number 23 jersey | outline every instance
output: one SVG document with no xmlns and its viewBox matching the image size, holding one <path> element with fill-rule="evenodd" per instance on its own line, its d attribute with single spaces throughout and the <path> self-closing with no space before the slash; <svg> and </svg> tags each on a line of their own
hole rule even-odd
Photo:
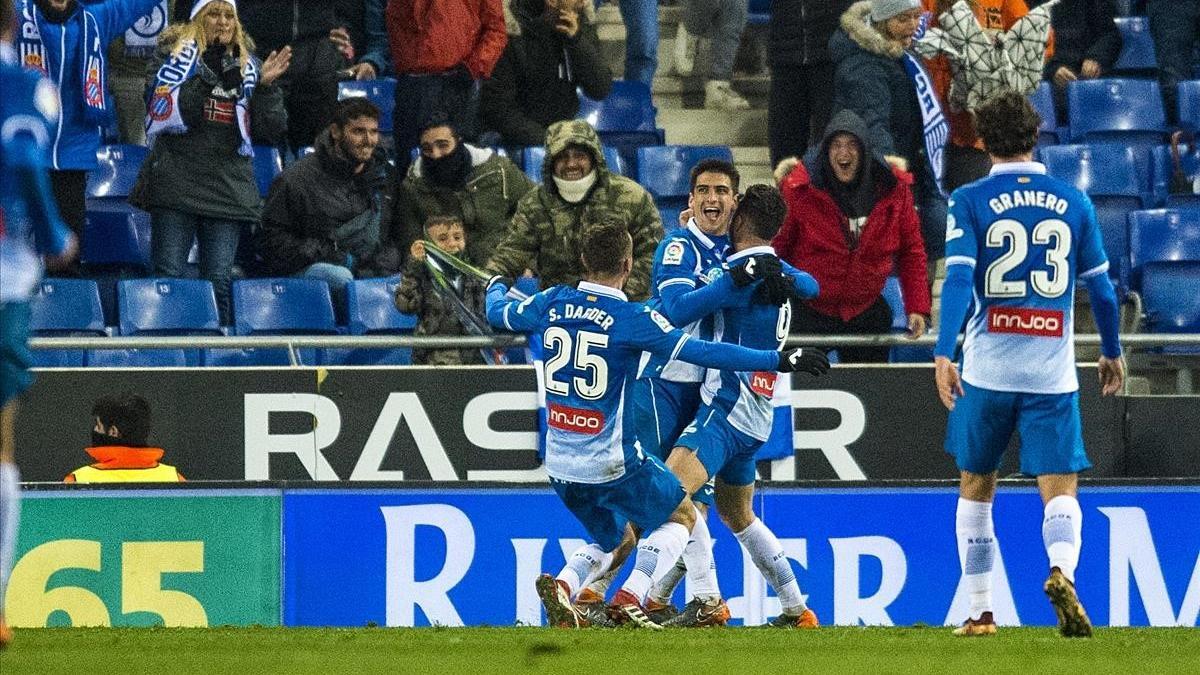
<svg viewBox="0 0 1200 675">
<path fill-rule="evenodd" d="M 974 310 L 965 326 L 963 379 L 975 386 L 998 391 L 1055 394 L 1078 390 L 1074 351 L 1073 300 L 1076 279 L 1107 273 L 1109 267 L 1093 205 L 1086 195 L 1062 180 L 1046 175 L 1044 166 L 1036 162 L 1014 162 L 995 166 L 989 176 L 960 188 L 951 195 L 947 226 L 946 265 L 971 265 L 974 269 Z"/>
</svg>

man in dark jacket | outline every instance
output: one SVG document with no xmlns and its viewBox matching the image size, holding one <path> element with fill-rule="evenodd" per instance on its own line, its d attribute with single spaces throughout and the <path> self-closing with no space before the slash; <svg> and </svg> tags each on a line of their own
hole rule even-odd
<svg viewBox="0 0 1200 675">
<path fill-rule="evenodd" d="M 923 119 L 914 81 L 905 69 L 906 51 L 911 45 L 922 11 L 918 0 L 863 0 L 854 4 L 842 15 L 839 29 L 829 42 L 830 56 L 835 65 L 834 110 L 850 109 L 866 123 L 868 141 L 873 150 L 884 155 L 889 162 L 914 176 L 914 195 L 919 212 L 928 260 L 935 261 L 943 256 L 947 201 L 941 192 L 925 145 Z"/>
<path fill-rule="evenodd" d="M 821 293 L 810 301 L 794 305 L 792 332 L 826 334 L 877 334 L 891 331 L 892 311 L 882 294 L 887 277 L 895 267 L 901 280 L 910 338 L 921 337 L 928 323 L 931 304 L 923 242 L 911 192 L 912 176 L 890 165 L 870 147 L 865 124 L 854 112 L 841 111 L 829 122 L 823 141 L 781 178 L 781 190 L 788 207 L 787 218 L 772 243 L 781 258 L 815 276 Z M 888 348 L 839 349 L 842 362 L 887 362 Z"/>
<path fill-rule="evenodd" d="M 1053 83 L 1056 107 L 1061 117 L 1059 121 L 1065 123 L 1067 110 L 1066 91 L 1067 83 L 1079 79 L 1094 79 L 1103 76 L 1117 60 L 1122 46 L 1122 38 L 1114 22 L 1116 11 L 1116 0 L 1061 0 L 1051 9 L 1052 27 L 1055 38 L 1054 54 L 1045 64 L 1044 79 Z M 1031 7 L 1042 3 L 1030 2 Z"/>
<path fill-rule="evenodd" d="M 364 98 L 353 98 L 337 102 L 332 125 L 318 137 L 314 152 L 290 165 L 270 187 L 256 248 L 269 274 L 313 277 L 327 280 L 337 296 L 354 277 L 379 276 L 399 271 L 401 257 L 387 237 L 390 221 L 391 171 L 379 148 L 378 108 Z"/>
<path fill-rule="evenodd" d="M 600 55 L 596 30 L 590 18 L 592 5 L 584 0 L 511 0 L 510 6 L 512 19 L 509 23 L 509 41 L 490 79 L 485 81 L 482 88 L 480 111 L 484 128 L 499 132 L 505 145 L 540 145 L 544 140 L 549 123 L 575 118 L 579 108 L 578 87 L 590 98 L 598 100 L 606 98 L 611 88 L 612 76 Z"/>
<path fill-rule="evenodd" d="M 1167 116 L 1170 121 L 1176 121 L 1178 111 L 1177 102 L 1177 86 L 1179 81 L 1191 79 L 1195 64 L 1194 52 L 1200 40 L 1200 0 L 1148 0 L 1146 8 L 1159 71 L 1158 75 Z"/>
<path fill-rule="evenodd" d="M 834 84 L 834 66 L 829 56 L 828 41 L 837 29 L 839 19 L 853 0 L 775 0 L 772 6 L 768 51 L 771 74 L 768 114 L 768 127 L 771 165 L 775 165 L 785 158 L 804 155 L 810 143 L 816 140 L 830 118 Z"/>
</svg>

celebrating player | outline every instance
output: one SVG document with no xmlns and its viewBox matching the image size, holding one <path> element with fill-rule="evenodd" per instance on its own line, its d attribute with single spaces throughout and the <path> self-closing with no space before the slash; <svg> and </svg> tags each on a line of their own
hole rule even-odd
<svg viewBox="0 0 1200 675">
<path fill-rule="evenodd" d="M 961 475 L 956 527 L 959 555 L 970 600 L 970 615 L 955 635 L 984 636 L 997 632 L 992 613 L 991 574 L 996 553 L 992 506 L 1001 459 L 1014 430 L 1020 431 L 1021 472 L 1036 476 L 1044 507 L 1042 533 L 1051 571 L 1043 587 L 1056 611 L 1061 634 L 1070 637 L 1090 637 L 1093 628 L 1075 592 L 1074 575 L 1081 545 L 1082 515 L 1077 498 L 1077 472 L 1090 467 L 1082 442 L 1073 338 L 1073 305 L 1075 277 L 1085 280 L 1102 341 L 1099 376 L 1104 395 L 1121 390 L 1125 378 L 1118 335 L 1118 307 L 1094 209 L 1086 194 L 1047 174 L 1044 165 L 1031 161 L 1040 119 L 1024 96 L 1005 91 L 976 109 L 976 127 L 994 164 L 989 176 L 953 192 L 947 226 L 947 276 L 941 298 L 941 325 L 935 355 L 937 393 L 950 412 L 946 441 L 947 452 L 955 456 Z M 952 356 L 973 295 L 976 307 L 967 324 L 961 378 Z"/>
<path fill-rule="evenodd" d="M 12 38 L 15 15 L 11 0 L 0 0 L 0 90 L 5 94 L 0 99 L 0 649 L 13 638 L 3 616 L 7 580 L 14 563 L 20 501 L 19 474 L 14 460 L 16 399 L 33 381 L 28 369 L 31 360 L 27 345 L 30 313 L 28 302 L 42 272 L 41 254 L 49 255 L 55 263 L 68 262 L 73 256 L 75 241 L 58 214 L 45 172 L 46 156 L 58 111 L 58 98 L 52 84 L 35 73 L 23 70 L 13 61 Z"/>
<path fill-rule="evenodd" d="M 619 566 L 635 542 L 634 526 L 647 535 L 639 545 L 633 572 L 613 600 L 613 618 L 646 627 L 658 627 L 644 615 L 641 605 L 650 586 L 672 568 L 687 543 L 697 516 L 678 479 L 655 456 L 647 455 L 633 433 L 633 412 L 627 402 L 639 370 L 660 367 L 667 359 L 677 358 L 708 367 L 725 367 L 752 371 L 789 372 L 811 365 L 808 350 L 774 351 L 700 341 L 673 327 L 664 317 L 643 305 L 628 302 L 621 289 L 632 268 L 632 241 L 622 224 L 609 222 L 586 225 L 581 236 L 581 260 L 587 275 L 577 288 L 555 286 L 520 302 L 504 300 L 509 283 L 495 278 L 489 286 L 487 304 L 489 322 L 498 327 L 541 335 L 545 350 L 544 373 L 548 418 L 545 465 L 553 488 L 595 541 L 575 552 L 557 578 L 542 574 L 536 585 L 552 625 L 580 626 L 580 617 L 570 597 L 613 566 Z M 642 363 L 643 352 L 650 352 L 656 361 Z"/>
<path fill-rule="evenodd" d="M 771 623 L 777 626 L 816 627 L 817 615 L 807 607 L 779 539 L 753 514 L 752 503 L 755 475 L 754 456 L 771 433 L 773 414 L 771 403 L 776 377 L 775 372 L 737 372 L 728 368 L 709 370 L 701 391 L 702 405 L 671 451 L 667 463 L 691 495 L 712 478 L 716 477 L 716 503 L 719 514 L 779 596 L 784 611 Z M 765 267 L 787 269 L 788 292 L 795 294 L 790 266 L 781 265 L 769 243 L 781 225 L 787 210 L 776 188 L 754 184 L 740 200 L 729 229 L 735 253 L 727 260 L 728 273 L 713 277 L 705 290 L 734 287 L 738 289 L 721 313 L 719 337 L 723 342 L 761 348 L 781 346 L 787 335 L 791 312 L 789 300 L 762 297 L 767 284 L 747 284 L 747 269 L 758 271 Z M 830 367 L 823 352 L 805 349 L 806 371 L 816 375 L 824 372 Z M 698 602 L 665 625 L 689 625 L 697 619 L 691 611 L 705 608 Z M 718 611 L 714 603 L 708 602 L 707 612 Z M 816 294 L 814 281 L 806 294 Z"/>
</svg>

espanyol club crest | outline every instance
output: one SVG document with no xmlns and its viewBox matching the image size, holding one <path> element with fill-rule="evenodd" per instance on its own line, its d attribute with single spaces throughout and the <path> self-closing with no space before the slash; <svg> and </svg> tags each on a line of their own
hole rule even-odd
<svg viewBox="0 0 1200 675">
<path fill-rule="evenodd" d="M 163 85 L 157 87 L 153 96 L 149 102 L 148 107 L 149 114 L 152 120 L 157 121 L 162 121 L 171 117 L 173 110 L 173 103 L 168 86 Z"/>
</svg>

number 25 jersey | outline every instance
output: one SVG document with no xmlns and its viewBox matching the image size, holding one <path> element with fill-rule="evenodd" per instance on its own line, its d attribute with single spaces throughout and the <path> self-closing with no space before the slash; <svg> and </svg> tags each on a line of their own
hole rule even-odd
<svg viewBox="0 0 1200 675">
<path fill-rule="evenodd" d="M 1086 195 L 1062 180 L 1046 175 L 1044 166 L 1036 162 L 1015 162 L 996 165 L 989 176 L 960 188 L 951 195 L 947 226 L 946 265 L 971 265 L 974 269 L 974 309 L 965 330 L 963 379 L 975 386 L 998 391 L 1055 394 L 1078 390 L 1074 350 L 1073 300 L 1076 279 L 1107 273 L 1109 267 L 1093 205 Z"/>
</svg>

